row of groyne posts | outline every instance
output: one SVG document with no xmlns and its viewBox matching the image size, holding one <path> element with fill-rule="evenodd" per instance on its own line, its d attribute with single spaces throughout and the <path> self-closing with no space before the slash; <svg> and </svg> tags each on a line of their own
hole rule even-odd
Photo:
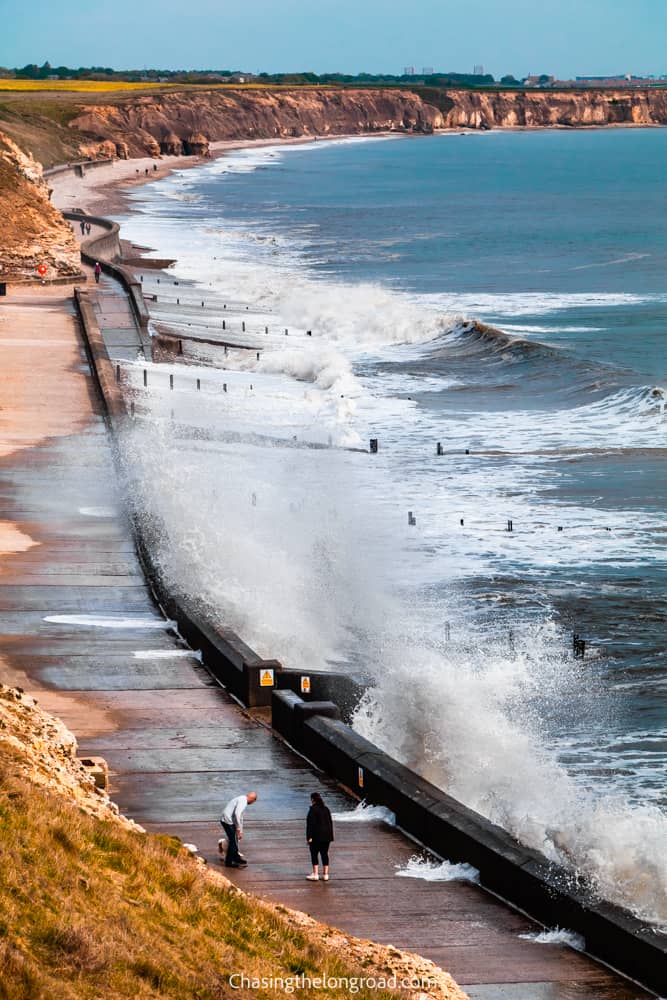
<svg viewBox="0 0 667 1000">
<path fill-rule="evenodd" d="M 572 652 L 575 659 L 585 659 L 586 641 L 577 633 L 572 634 Z M 374 437 L 369 439 L 369 454 L 379 454 L 379 439 Z M 508 631 L 508 643 L 510 654 L 515 655 L 515 639 L 513 631 Z M 452 452 L 446 452 L 441 442 L 436 442 L 436 456 L 441 457 Z M 177 340 L 178 355 L 183 355 L 183 338 L 178 338 L 168 335 L 168 339 Z M 414 527 L 418 523 L 414 511 L 408 511 L 408 525 Z M 444 625 L 445 641 L 450 641 L 452 625 L 448 622 Z M 514 530 L 514 519 L 507 519 L 505 531 L 512 534 Z M 144 388 L 148 388 L 148 370 L 144 368 L 142 375 Z M 121 366 L 116 364 L 116 381 L 121 382 Z M 174 390 L 174 374 L 169 374 L 169 389 Z M 241 320 L 241 333 L 247 333 L 246 320 Z M 197 377 L 195 381 L 197 391 L 201 391 L 201 378 Z M 158 300 L 156 293 L 146 297 L 157 304 Z M 235 345 L 219 344 L 227 355 L 228 347 Z M 257 506 L 256 493 L 252 493 L 252 505 Z M 222 330 L 227 331 L 227 320 L 222 319 Z M 135 415 L 135 403 L 131 402 L 131 415 Z M 201 308 L 206 308 L 206 300 L 199 300 Z M 228 389 L 227 383 L 222 383 L 222 389 L 225 394 Z M 264 325 L 264 334 L 269 335 L 269 325 Z M 460 527 L 465 527 L 465 519 L 459 518 Z M 467 447 L 463 453 L 467 456 L 471 455 L 471 450 Z M 563 532 L 564 525 L 557 525 L 557 532 Z M 176 296 L 175 305 L 180 306 L 180 296 Z M 313 332 L 308 329 L 304 335 L 311 337 Z M 256 351 L 256 360 L 260 360 L 261 351 Z M 284 336 L 289 335 L 289 328 L 284 328 Z M 222 309 L 227 310 L 227 304 L 223 303 Z M 605 531 L 611 531 L 611 527 L 605 527 Z M 173 285 L 179 285 L 178 281 L 174 280 Z M 157 284 L 160 284 L 160 279 L 156 278 Z M 143 275 L 139 278 L 143 284 Z M 193 303 L 183 303 L 187 305 L 193 305 Z M 253 384 L 248 387 L 253 390 Z M 212 345 L 218 344 L 215 340 Z M 249 348 L 238 348 L 246 350 Z"/>
<path fill-rule="evenodd" d="M 207 309 L 206 300 L 200 299 L 198 307 L 196 302 L 184 302 L 183 305 L 196 308 Z M 157 304 L 160 300 L 159 295 L 155 293 L 145 294 L 144 298 L 153 303 Z M 180 296 L 176 296 L 175 300 L 161 300 L 169 305 L 181 306 Z M 223 318 L 221 328 L 224 331 L 232 331 L 231 325 L 228 326 L 227 320 Z M 240 332 L 242 333 L 258 331 L 249 331 L 245 320 L 242 320 Z M 264 325 L 263 335 L 269 335 L 270 329 L 268 325 Z M 282 328 L 282 335 L 289 336 L 289 327 Z M 183 354 L 182 347 L 182 339 L 179 339 L 179 354 Z M 312 330 L 305 330 L 305 336 L 312 337 Z M 227 311 L 227 304 L 223 302 L 222 307 L 223 311 Z M 140 280 L 143 285 L 144 276 L 142 274 Z M 178 281 L 174 279 L 173 284 L 178 285 Z M 160 285 L 160 278 L 155 281 Z M 214 345 L 217 341 L 211 341 Z M 215 308 L 220 308 L 217 304 Z"/>
<path fill-rule="evenodd" d="M 441 442 L 437 442 L 436 449 L 436 456 L 440 456 L 461 454 L 461 452 L 445 451 Z M 379 442 L 377 438 L 371 438 L 369 444 L 369 454 L 377 454 L 379 451 Z M 408 525 L 413 527 L 417 525 L 416 514 L 412 511 L 407 511 Z M 504 530 L 507 533 L 514 533 L 514 520 L 508 518 Z M 556 529 L 559 533 L 564 531 L 564 525 L 557 525 Z M 467 448 L 462 452 L 466 456 L 471 456 L 471 450 Z M 465 518 L 460 518 L 459 523 L 460 527 L 465 527 Z M 602 531 L 611 532 L 611 527 L 607 526 L 602 526 Z"/>
<path fill-rule="evenodd" d="M 572 636 L 572 651 L 575 658 L 585 658 L 586 642 L 576 633 Z M 508 642 L 510 655 L 514 656 L 516 652 L 515 647 L 515 639 L 513 631 L 509 629 L 508 636 Z M 369 454 L 378 454 L 378 438 L 371 438 L 370 443 Z M 447 621 L 444 625 L 444 635 L 445 641 L 449 642 L 451 638 L 451 624 Z M 115 367 L 116 382 L 120 385 L 121 377 L 121 365 L 117 363 Z M 412 526 L 416 525 L 416 518 L 413 512 L 408 511 L 408 524 Z M 148 370 L 143 368 L 143 386 L 148 387 Z M 257 506 L 257 493 L 252 491 L 251 502 L 253 508 Z M 170 373 L 169 378 L 170 391 L 174 389 L 174 375 Z M 513 532 L 513 520 L 508 520 L 506 531 Z M 131 400 L 130 407 L 130 414 L 135 417 L 135 403 Z M 444 454 L 441 444 L 438 442 L 437 451 L 438 456 Z M 196 378 L 196 389 L 201 391 L 201 379 Z M 227 392 L 227 384 L 223 382 L 223 391 Z M 464 519 L 460 517 L 460 525 L 464 527 Z M 562 526 L 557 529 L 562 532 Z M 469 449 L 464 453 L 469 454 Z"/>
<path fill-rule="evenodd" d="M 572 633 L 571 648 L 573 659 L 585 659 L 586 653 L 587 641 L 580 636 L 580 633 Z M 516 644 L 516 637 L 513 629 L 508 629 L 508 646 L 510 658 L 514 659 L 517 653 Z M 450 634 L 450 627 L 448 622 L 445 626 L 445 639 L 449 642 Z"/>
<path fill-rule="evenodd" d="M 577 633 L 572 633 L 572 654 L 575 659 L 584 659 L 586 654 L 586 648 L 587 642 Z M 514 629 L 509 629 L 507 634 L 509 655 L 513 660 L 517 654 L 516 641 Z M 443 628 L 444 640 L 448 643 L 452 640 L 451 622 L 445 622 Z"/>
<path fill-rule="evenodd" d="M 447 455 L 463 454 L 467 456 L 471 456 L 471 449 L 467 448 L 462 452 L 454 451 L 445 451 L 441 442 L 436 443 L 436 456 L 441 457 Z M 374 437 L 369 439 L 368 453 L 372 455 L 379 453 L 379 439 Z M 409 510 L 407 514 L 408 527 L 416 527 L 417 523 L 415 511 Z M 514 522 L 513 518 L 507 518 L 503 531 L 508 534 L 514 534 Z M 122 369 L 120 364 L 116 362 L 115 369 L 116 382 L 120 385 L 122 378 Z M 143 388 L 147 389 L 149 384 L 148 368 L 143 368 L 142 373 Z M 169 388 L 172 392 L 175 387 L 175 374 L 169 373 Z M 195 377 L 195 383 L 196 391 L 201 391 L 202 385 L 202 377 Z M 136 414 L 136 408 L 135 401 L 130 400 L 130 413 L 133 418 Z M 178 339 L 178 354 L 183 355 L 182 340 Z M 228 382 L 222 382 L 222 393 L 228 393 Z M 565 532 L 565 526 L 559 524 L 555 527 L 557 532 Z M 600 530 L 611 533 L 612 527 L 608 526 L 601 526 Z M 465 528 L 465 518 L 461 517 L 459 521 L 460 527 Z M 260 361 L 260 351 L 256 351 L 256 359 Z M 251 391 L 255 388 L 250 382 L 247 388 Z M 224 345 L 224 351 L 227 355 L 227 345 Z M 174 410 L 170 415 L 174 420 Z M 364 449 L 352 449 L 360 452 Z M 331 446 L 331 436 L 328 444 Z M 296 436 L 292 439 L 297 440 Z"/>
</svg>

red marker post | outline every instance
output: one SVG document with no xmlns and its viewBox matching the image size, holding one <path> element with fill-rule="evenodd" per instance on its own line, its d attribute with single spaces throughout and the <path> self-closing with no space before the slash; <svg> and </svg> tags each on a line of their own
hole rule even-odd
<svg viewBox="0 0 667 1000">
<path fill-rule="evenodd" d="M 41 278 L 44 278 L 47 273 L 48 267 L 43 263 L 37 267 L 37 271 Z"/>
</svg>

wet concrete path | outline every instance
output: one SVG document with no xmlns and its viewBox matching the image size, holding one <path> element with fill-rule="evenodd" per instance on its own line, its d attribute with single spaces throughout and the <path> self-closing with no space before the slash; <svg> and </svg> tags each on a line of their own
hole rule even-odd
<svg viewBox="0 0 667 1000">
<path fill-rule="evenodd" d="M 472 884 L 396 877 L 396 872 L 416 851 L 415 845 L 393 828 L 378 822 L 337 822 L 330 883 L 309 884 L 303 879 L 309 868 L 303 823 L 310 791 L 319 789 L 334 812 L 350 812 L 355 804 L 333 784 L 285 748 L 258 719 L 248 716 L 222 691 L 157 614 L 138 564 L 116 481 L 111 446 L 77 326 L 64 290 L 53 297 L 37 293 L 11 296 L 0 308 L 0 361 L 4 375 L 0 387 L 0 643 L 0 679 L 32 689 L 44 707 L 62 717 L 78 736 L 82 752 L 105 755 L 112 771 L 112 793 L 122 810 L 150 829 L 168 831 L 197 844 L 212 866 L 217 864 L 218 816 L 227 797 L 256 788 L 260 800 L 248 810 L 245 847 L 251 865 L 233 874 L 240 886 L 299 909 L 352 933 L 418 952 L 442 964 L 477 1000 L 576 1000 L 634 1000 L 647 995 L 582 955 L 560 946 L 540 946 L 518 936 L 540 928 Z M 122 310 L 104 284 L 97 314 L 109 331 L 122 330 L 126 348 L 130 329 L 117 321 Z"/>
</svg>

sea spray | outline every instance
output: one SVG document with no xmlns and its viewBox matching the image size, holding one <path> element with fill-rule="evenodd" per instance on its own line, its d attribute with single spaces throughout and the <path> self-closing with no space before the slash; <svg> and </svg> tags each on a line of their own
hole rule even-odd
<svg viewBox="0 0 667 1000">
<path fill-rule="evenodd" d="M 564 716 L 576 690 L 567 679 L 568 663 L 549 652 L 549 643 L 538 639 L 527 656 L 486 656 L 483 649 L 427 651 L 413 644 L 385 654 L 376 685 L 366 693 L 355 717 L 354 728 L 456 798 L 589 883 L 595 894 L 629 908 L 642 918 L 663 924 L 667 921 L 667 861 L 663 847 L 667 831 L 667 820 L 659 807 L 630 805 L 623 795 L 583 789 L 545 747 L 542 707 L 545 688 Z"/>
<path fill-rule="evenodd" d="M 397 867 L 396 874 L 399 877 L 421 879 L 427 881 L 464 881 L 478 883 L 480 875 L 479 871 L 469 864 L 465 863 L 454 864 L 446 860 L 442 861 L 417 856 L 413 856 L 405 863 Z"/>
<path fill-rule="evenodd" d="M 169 590 L 197 604 L 218 622 L 232 627 L 263 656 L 277 656 L 294 667 L 325 667 L 327 662 L 344 660 L 368 622 L 381 616 L 378 603 L 385 557 L 372 510 L 349 504 L 349 486 L 355 472 L 346 453 L 334 450 L 314 451 L 274 446 L 226 444 L 174 440 L 168 422 L 157 420 L 131 429 L 123 441 L 128 490 Z"/>
<path fill-rule="evenodd" d="M 550 945 L 562 945 L 573 948 L 574 950 L 581 951 L 585 951 L 585 939 L 581 936 L 572 931 L 556 927 L 539 932 L 520 934 L 520 938 L 531 941 L 537 944 Z"/>
<path fill-rule="evenodd" d="M 333 817 L 337 823 L 358 823 L 373 822 L 384 823 L 390 826 L 396 826 L 396 817 L 394 813 L 386 807 L 371 804 L 365 801 L 359 803 L 353 809 L 342 812 L 335 813 Z"/>
</svg>

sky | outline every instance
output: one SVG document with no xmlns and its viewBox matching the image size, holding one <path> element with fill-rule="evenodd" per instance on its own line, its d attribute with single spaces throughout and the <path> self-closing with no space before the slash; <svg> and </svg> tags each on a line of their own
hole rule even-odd
<svg viewBox="0 0 667 1000">
<path fill-rule="evenodd" d="M 546 5 L 538 0 L 273 0 L 69 0 L 0 0 L 0 65 L 17 68 L 29 62 L 76 66 L 102 65 L 117 68 L 203 68 L 275 72 L 288 71 L 402 73 L 405 66 L 469 73 L 479 63 L 496 76 L 547 73 L 562 78 L 616 73 L 667 74 L 667 0 L 554 0 Z"/>
</svg>

